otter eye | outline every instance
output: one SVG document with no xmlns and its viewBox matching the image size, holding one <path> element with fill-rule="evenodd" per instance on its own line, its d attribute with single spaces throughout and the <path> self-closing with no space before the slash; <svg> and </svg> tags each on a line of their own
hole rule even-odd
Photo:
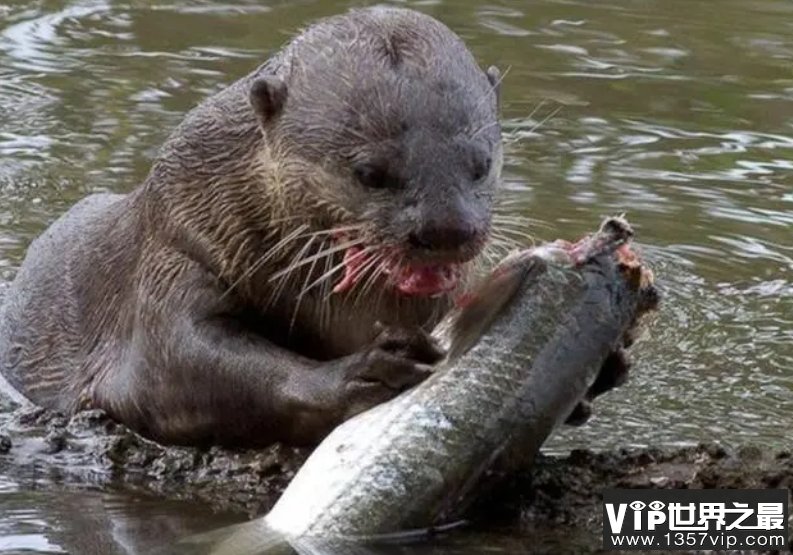
<svg viewBox="0 0 793 555">
<path fill-rule="evenodd" d="M 396 188 L 399 184 L 397 179 L 391 175 L 386 167 L 375 164 L 363 164 L 355 167 L 353 171 L 356 178 L 361 184 L 369 188 L 378 189 L 389 189 Z"/>
<path fill-rule="evenodd" d="M 492 158 L 489 156 L 479 156 L 475 158 L 473 166 L 473 177 L 474 181 L 479 181 L 483 179 L 489 175 L 491 169 L 492 163 Z"/>
</svg>

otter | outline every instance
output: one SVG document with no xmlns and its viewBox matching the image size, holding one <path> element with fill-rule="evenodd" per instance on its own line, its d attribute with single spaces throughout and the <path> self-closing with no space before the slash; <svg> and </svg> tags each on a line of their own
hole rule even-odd
<svg viewBox="0 0 793 555">
<path fill-rule="evenodd" d="M 35 403 L 68 413 L 96 407 L 145 436 L 166 444 L 263 446 L 278 441 L 296 444 L 315 444 L 340 422 L 422 381 L 442 354 L 428 335 L 475 267 L 491 232 L 494 199 L 502 165 L 498 69 L 481 69 L 461 39 L 436 19 L 405 9 L 374 7 L 324 19 L 307 28 L 257 69 L 191 110 L 162 146 L 144 183 L 127 194 L 95 194 L 79 202 L 33 242 L 4 303 L 0 320 L 0 371 L 18 391 Z"/>
</svg>

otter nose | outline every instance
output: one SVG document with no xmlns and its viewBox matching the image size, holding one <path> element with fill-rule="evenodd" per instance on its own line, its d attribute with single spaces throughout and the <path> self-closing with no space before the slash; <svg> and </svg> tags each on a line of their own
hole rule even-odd
<svg viewBox="0 0 793 555">
<path fill-rule="evenodd" d="M 412 233 L 409 237 L 409 241 L 412 247 L 430 250 L 452 250 L 459 249 L 475 239 L 476 235 L 476 231 L 474 227 L 470 225 L 459 224 L 461 225 L 441 225 L 425 227 L 416 232 Z"/>
</svg>

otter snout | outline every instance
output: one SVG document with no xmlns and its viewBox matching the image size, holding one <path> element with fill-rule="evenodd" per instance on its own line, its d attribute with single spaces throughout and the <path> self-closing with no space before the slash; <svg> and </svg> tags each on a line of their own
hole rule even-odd
<svg viewBox="0 0 793 555">
<path fill-rule="evenodd" d="M 411 247 L 420 249 L 436 251 L 453 251 L 463 249 L 470 244 L 476 243 L 480 234 L 474 225 L 463 222 L 456 224 L 445 224 L 425 226 L 409 235 L 408 240 Z"/>
<path fill-rule="evenodd" d="M 489 206 L 478 199 L 472 194 L 450 193 L 451 185 L 446 190 L 440 189 L 433 195 L 426 195 L 411 219 L 407 235 L 403 237 L 407 257 L 415 262 L 436 264 L 465 262 L 476 256 L 485 243 L 489 232 L 490 213 Z"/>
</svg>

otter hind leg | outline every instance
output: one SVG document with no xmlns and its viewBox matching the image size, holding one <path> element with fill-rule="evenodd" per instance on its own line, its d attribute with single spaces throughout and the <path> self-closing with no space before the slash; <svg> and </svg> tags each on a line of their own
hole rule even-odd
<svg viewBox="0 0 793 555">
<path fill-rule="evenodd" d="M 15 390 L 29 400 L 48 408 L 69 411 L 76 407 L 81 383 L 88 380 L 79 374 L 86 366 L 83 356 L 87 351 L 86 342 L 95 338 L 85 332 L 97 318 L 90 313 L 93 303 L 94 286 L 99 280 L 92 277 L 103 272 L 117 272 L 106 259 L 110 230 L 122 226 L 114 208 L 124 196 L 111 194 L 96 194 L 83 199 L 58 219 L 40 236 L 32 242 L 16 277 L 5 293 L 0 309 L 0 372 Z"/>
</svg>

